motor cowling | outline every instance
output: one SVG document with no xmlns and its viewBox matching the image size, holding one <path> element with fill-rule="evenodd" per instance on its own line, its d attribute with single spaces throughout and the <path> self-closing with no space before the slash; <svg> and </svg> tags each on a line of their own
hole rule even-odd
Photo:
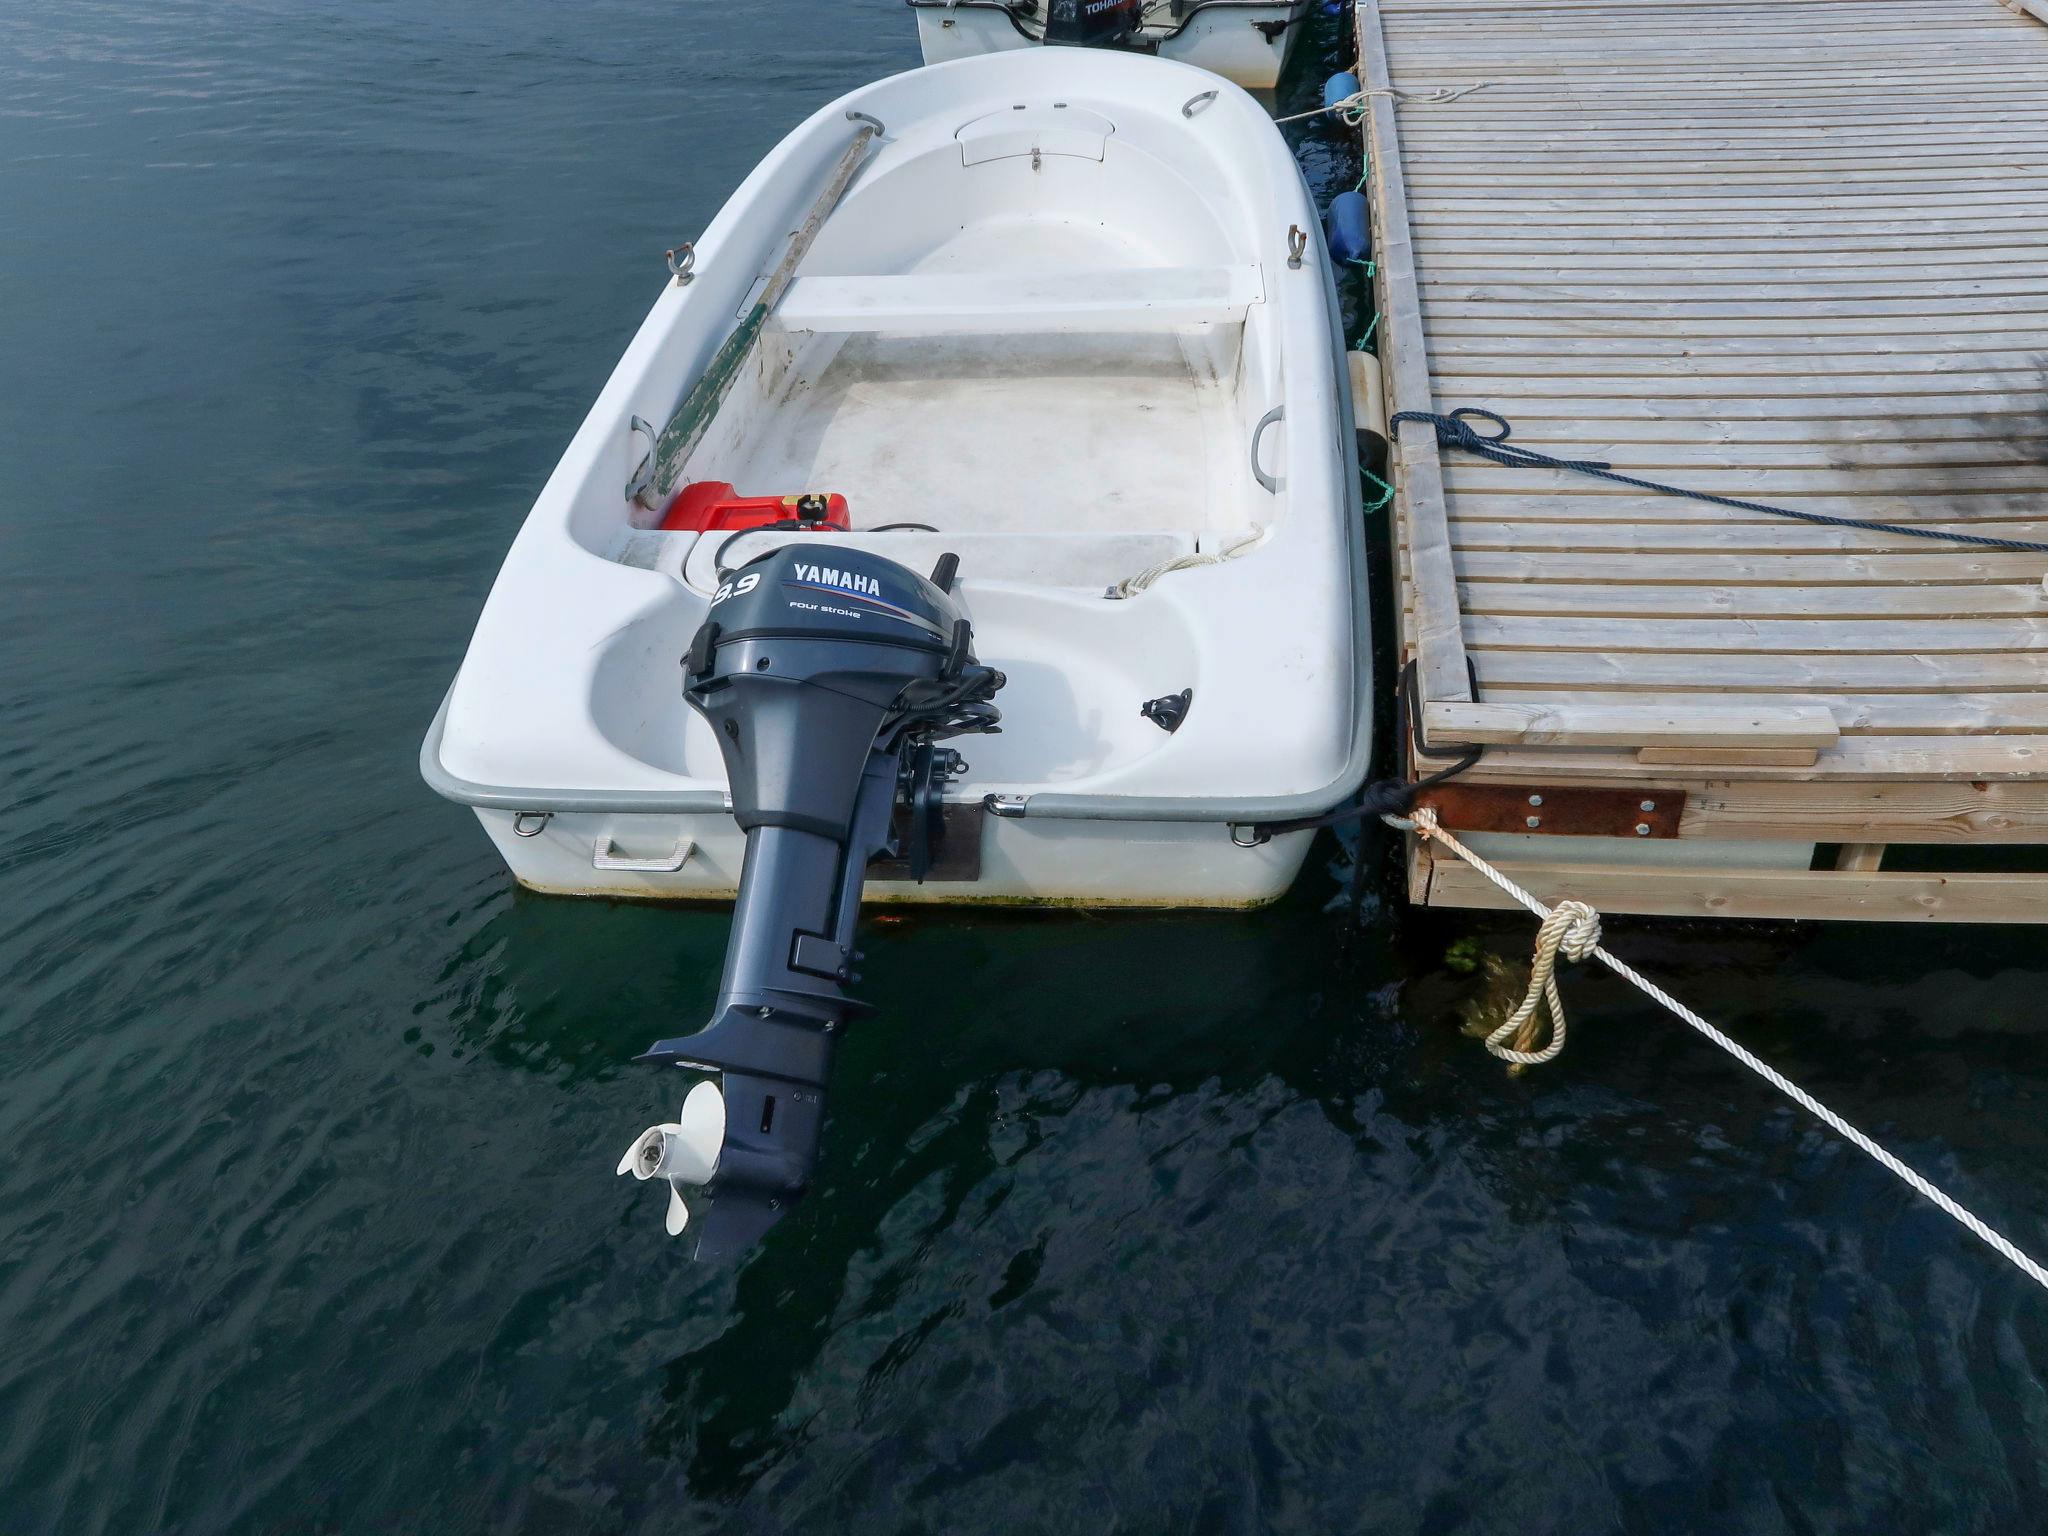
<svg viewBox="0 0 2048 1536">
<path fill-rule="evenodd" d="M 1143 7 L 1142 0 L 1048 0 L 1043 39 L 1045 43 L 1091 46 L 1115 46 L 1128 41 L 1141 24 Z"/>
<path fill-rule="evenodd" d="M 639 1060 L 721 1074 L 722 1121 L 695 1091 L 681 1121 L 644 1134 L 619 1171 L 669 1181 L 671 1231 L 687 1223 L 681 1190 L 694 1185 L 711 1197 L 695 1253 L 718 1258 L 750 1246 L 807 1189 L 814 1169 L 832 1051 L 838 1032 L 862 1007 L 845 991 L 855 976 L 854 931 L 867 864 L 896 847 L 890 827 L 899 803 L 932 799 L 961 764 L 939 739 L 998 728 L 992 698 L 1004 677 L 973 659 L 971 626 L 951 590 L 954 561 L 949 555 L 930 579 L 866 551 L 806 540 L 765 554 L 724 578 L 684 661 L 686 697 L 716 731 L 746 849 L 719 996 L 710 1022 L 696 1034 L 657 1041 Z"/>
</svg>

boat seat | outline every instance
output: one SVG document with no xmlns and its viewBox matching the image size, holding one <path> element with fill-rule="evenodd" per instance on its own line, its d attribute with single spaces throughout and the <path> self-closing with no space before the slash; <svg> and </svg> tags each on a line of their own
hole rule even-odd
<svg viewBox="0 0 2048 1536">
<path fill-rule="evenodd" d="M 687 583 L 707 593 L 718 586 L 720 566 L 729 569 L 790 542 L 816 541 L 823 555 L 852 546 L 884 556 L 917 571 L 929 571 L 943 553 L 957 553 L 964 578 L 1100 591 L 1108 586 L 1165 561 L 1194 553 L 1198 542 L 1195 533 L 1127 532 L 1060 534 L 878 532 L 842 534 L 814 534 L 788 530 L 761 530 L 730 534 L 699 535 L 683 557 L 679 574 Z"/>
<path fill-rule="evenodd" d="M 923 273 L 881 276 L 821 276 L 797 278 L 768 320 L 769 329 L 788 332 L 924 334 L 1170 331 L 1201 325 L 1243 323 L 1249 305 L 1263 300 L 1262 272 L 1257 265 L 980 273 Z"/>
</svg>

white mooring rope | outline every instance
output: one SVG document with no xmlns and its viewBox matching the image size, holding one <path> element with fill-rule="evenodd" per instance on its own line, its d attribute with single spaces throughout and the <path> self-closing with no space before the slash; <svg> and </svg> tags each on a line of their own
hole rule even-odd
<svg viewBox="0 0 2048 1536">
<path fill-rule="evenodd" d="M 1414 104 L 1443 104 L 1494 85 L 1494 81 L 1482 81 L 1461 87 L 1443 87 L 1427 91 L 1410 91 L 1390 86 L 1364 88 L 1326 106 L 1273 119 L 1277 125 L 1334 113 L 1346 123 L 1355 126 L 1363 119 L 1370 99 L 1377 97 L 1387 97 L 1399 102 Z"/>
<path fill-rule="evenodd" d="M 1544 922 L 1539 941 L 1530 993 L 1508 1026 L 1487 1038 L 1488 1049 L 1514 1062 L 1533 1065 L 1553 1058 L 1564 1045 L 1564 1016 L 1558 1004 L 1554 975 L 1555 957 L 1560 950 L 1573 960 L 1592 955 L 1849 1141 L 2012 1263 L 2037 1284 L 2048 1290 L 2048 1270 L 1994 1229 L 1856 1127 L 1600 945 L 1599 915 L 1583 902 L 1564 902 L 1549 908 L 1437 825 L 1435 811 L 1423 806 L 1411 820 L 1389 816 L 1386 823 L 1442 845 Z M 1550 1004 L 1554 1036 L 1543 1052 L 1506 1052 L 1496 1044 L 1531 1014 L 1539 991 Z"/>
<path fill-rule="evenodd" d="M 1597 952 L 1601 936 L 1600 915 L 1589 905 L 1576 901 L 1562 901 L 1542 919 L 1526 996 L 1508 1020 L 1484 1039 L 1485 1048 L 1498 1058 L 1520 1066 L 1541 1065 L 1555 1058 L 1563 1049 L 1566 1037 L 1566 1020 L 1555 977 L 1555 967 L 1560 951 L 1569 960 L 1580 961 Z M 1533 1020 L 1540 1005 L 1547 1004 L 1552 1039 L 1539 1051 L 1520 1050 L 1506 1044 Z"/>
</svg>

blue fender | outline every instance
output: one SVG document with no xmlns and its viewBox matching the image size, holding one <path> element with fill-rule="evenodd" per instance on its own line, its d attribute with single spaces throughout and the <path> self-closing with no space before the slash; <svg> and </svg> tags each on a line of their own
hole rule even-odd
<svg viewBox="0 0 2048 1536">
<path fill-rule="evenodd" d="M 1363 261 L 1370 258 L 1372 248 L 1368 200 L 1363 192 L 1354 190 L 1342 193 L 1332 199 L 1324 219 L 1326 240 L 1332 256 L 1339 261 Z"/>
</svg>

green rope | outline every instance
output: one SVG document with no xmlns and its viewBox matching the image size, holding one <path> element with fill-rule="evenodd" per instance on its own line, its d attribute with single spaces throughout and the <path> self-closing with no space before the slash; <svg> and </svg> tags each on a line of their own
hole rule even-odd
<svg viewBox="0 0 2048 1536">
<path fill-rule="evenodd" d="M 1365 513 L 1377 512 L 1387 506 L 1394 496 L 1393 487 L 1369 470 L 1361 466 L 1360 472 L 1364 479 L 1370 482 L 1380 493 L 1376 500 L 1362 509 Z"/>
<path fill-rule="evenodd" d="M 1376 311 L 1370 323 L 1356 344 L 1356 350 L 1363 351 L 1368 350 L 1368 344 L 1372 339 L 1379 323 L 1380 315 Z"/>
</svg>

